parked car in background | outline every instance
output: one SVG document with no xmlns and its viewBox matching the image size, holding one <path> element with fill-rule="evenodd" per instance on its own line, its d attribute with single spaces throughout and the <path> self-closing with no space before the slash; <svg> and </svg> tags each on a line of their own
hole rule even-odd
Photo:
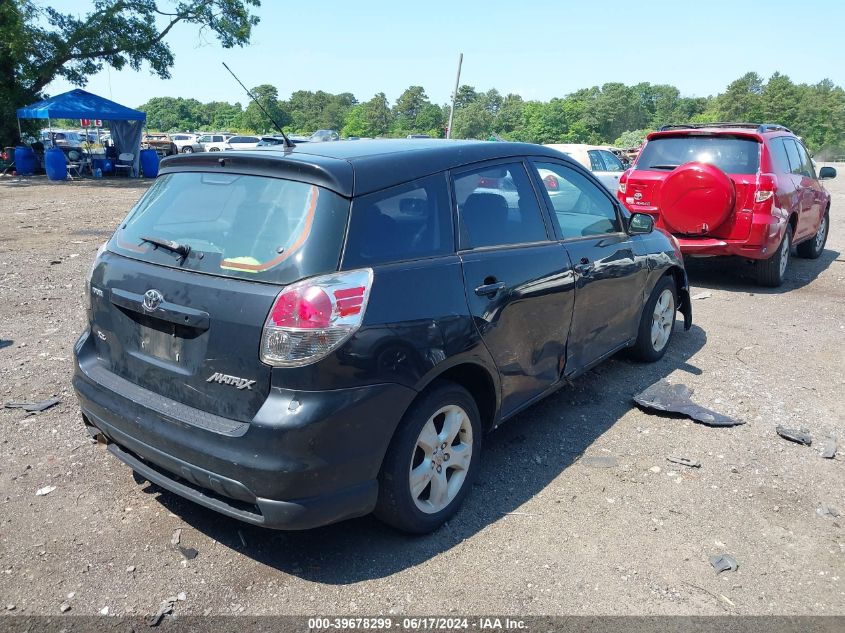
<svg viewBox="0 0 845 633">
<path fill-rule="evenodd" d="M 284 138 L 280 135 L 273 135 L 271 136 L 262 136 L 259 141 L 256 145 L 256 147 L 269 147 L 284 144 Z"/>
<path fill-rule="evenodd" d="M 261 137 L 249 135 L 236 135 L 227 139 L 227 142 L 232 149 L 239 150 L 252 149 L 256 147 L 261 140 Z"/>
<path fill-rule="evenodd" d="M 610 147 L 584 144 L 549 144 L 545 145 L 569 156 L 586 168 L 592 171 L 596 176 L 612 193 L 616 193 L 620 177 L 625 170 L 625 166 L 619 158 L 612 152 Z"/>
<path fill-rule="evenodd" d="M 228 134 L 214 133 L 200 136 L 199 142 L 202 146 L 204 151 L 209 152 L 225 150 L 230 150 L 233 148 L 228 145 L 227 141 L 232 135 Z"/>
<path fill-rule="evenodd" d="M 648 214 L 629 214 L 587 170 L 558 152 L 532 144 L 393 140 L 356 143 L 305 144 L 291 151 L 230 152 L 224 162 L 206 154 L 166 158 L 157 179 L 97 255 L 88 280 L 88 325 L 75 346 L 74 385 L 87 429 L 145 480 L 229 516 L 264 527 L 303 529 L 369 513 L 412 533 L 435 530 L 457 511 L 479 470 L 483 434 L 625 347 L 645 362 L 660 359 L 670 345 L 678 309 L 690 328 L 691 308 L 682 257 L 673 238 L 654 228 Z M 541 170 L 551 172 L 581 193 L 577 198 L 551 198 L 542 184 Z M 507 182 L 508 198 L 494 191 Z"/>
<path fill-rule="evenodd" d="M 405 138 L 412 139 L 427 139 L 431 138 L 430 135 L 426 134 L 410 134 Z"/>
<path fill-rule="evenodd" d="M 191 153 L 204 151 L 202 143 L 199 140 L 199 135 L 187 133 L 177 133 L 171 134 L 171 138 L 177 148 L 179 153 Z"/>
<path fill-rule="evenodd" d="M 618 196 L 629 210 L 651 214 L 658 225 L 676 236 L 686 256 L 736 256 L 755 261 L 758 283 L 767 286 L 782 285 L 792 249 L 800 256 L 815 259 L 823 252 L 830 226 L 829 217 L 831 197 L 819 181 L 837 176 L 834 167 L 823 167 L 817 174 L 808 151 L 799 137 L 781 125 L 749 123 L 711 123 L 667 126 L 649 135 L 634 165 L 621 179 Z"/>
<path fill-rule="evenodd" d="M 318 130 L 308 137 L 308 142 L 317 142 L 336 141 L 340 140 L 340 134 L 335 130 Z"/>
<path fill-rule="evenodd" d="M 59 130 L 42 130 L 40 134 L 40 139 L 43 144 L 48 147 L 52 146 L 57 147 L 71 147 L 78 148 L 83 144 L 84 140 L 82 136 L 77 131 Z"/>
<path fill-rule="evenodd" d="M 171 138 L 169 134 L 161 133 L 148 133 L 143 136 L 141 144 L 142 149 L 153 149 L 161 156 L 171 156 L 179 153 L 176 145 Z"/>
</svg>

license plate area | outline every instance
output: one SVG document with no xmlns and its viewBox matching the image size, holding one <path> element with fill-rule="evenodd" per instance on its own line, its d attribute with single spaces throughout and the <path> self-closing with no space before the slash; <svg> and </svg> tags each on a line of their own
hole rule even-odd
<svg viewBox="0 0 845 633">
<path fill-rule="evenodd" d="M 179 363 L 183 358 L 183 349 L 186 332 L 179 331 L 189 329 L 170 322 L 143 316 L 139 319 L 139 348 L 142 353 L 163 361 L 174 363 Z"/>
</svg>

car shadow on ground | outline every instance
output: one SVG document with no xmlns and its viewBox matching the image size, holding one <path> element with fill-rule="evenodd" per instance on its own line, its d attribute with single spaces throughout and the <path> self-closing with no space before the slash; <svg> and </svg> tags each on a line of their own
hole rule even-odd
<svg viewBox="0 0 845 633">
<path fill-rule="evenodd" d="M 621 353 L 509 421 L 484 438 L 482 466 L 477 481 L 459 513 L 442 528 L 427 536 L 410 536 L 392 529 L 370 516 L 302 532 L 282 532 L 252 526 L 218 514 L 154 486 L 147 486 L 145 492 L 158 493 L 158 501 L 188 524 L 223 545 L 272 568 L 318 583 L 343 585 L 387 576 L 414 566 L 444 552 L 500 520 L 519 520 L 519 508 L 548 486 L 560 474 L 575 463 L 595 441 L 632 408 L 632 395 L 677 369 L 697 375 L 702 372 L 689 360 L 706 344 L 706 333 L 697 325 L 685 333 L 678 320 L 671 345 L 663 359 L 655 364 L 635 363 Z M 553 502 L 567 502 L 571 494 L 567 492 Z"/>
<path fill-rule="evenodd" d="M 696 287 L 757 294 L 780 294 L 808 285 L 831 265 L 841 265 L 843 261 L 839 251 L 826 248 L 818 259 L 806 259 L 791 255 L 783 285 L 777 288 L 764 287 L 757 284 L 755 274 L 755 265 L 746 259 L 728 257 L 700 258 L 685 258 L 685 264 L 690 284 Z"/>
</svg>

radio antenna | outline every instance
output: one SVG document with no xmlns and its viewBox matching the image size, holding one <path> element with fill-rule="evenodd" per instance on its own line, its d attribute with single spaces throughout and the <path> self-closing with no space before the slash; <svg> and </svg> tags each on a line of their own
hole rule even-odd
<svg viewBox="0 0 845 633">
<path fill-rule="evenodd" d="M 293 149 L 295 146 L 287 136 L 282 128 L 274 118 L 266 110 L 252 93 L 238 78 L 225 62 L 221 62 L 226 69 L 246 92 L 253 101 L 260 109 L 265 116 L 270 120 L 281 134 L 284 140 L 284 147 L 287 149 Z"/>
</svg>

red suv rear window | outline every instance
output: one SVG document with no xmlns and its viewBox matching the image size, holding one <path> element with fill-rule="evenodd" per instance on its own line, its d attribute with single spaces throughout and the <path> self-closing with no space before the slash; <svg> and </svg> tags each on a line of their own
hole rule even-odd
<svg viewBox="0 0 845 633">
<path fill-rule="evenodd" d="M 642 170 L 672 170 L 681 165 L 690 162 L 700 162 L 712 164 L 728 174 L 756 174 L 759 168 L 760 154 L 760 143 L 754 139 L 724 135 L 706 136 L 702 135 L 688 136 L 678 136 L 658 137 L 649 141 L 643 149 L 637 161 L 636 168 Z"/>
</svg>

